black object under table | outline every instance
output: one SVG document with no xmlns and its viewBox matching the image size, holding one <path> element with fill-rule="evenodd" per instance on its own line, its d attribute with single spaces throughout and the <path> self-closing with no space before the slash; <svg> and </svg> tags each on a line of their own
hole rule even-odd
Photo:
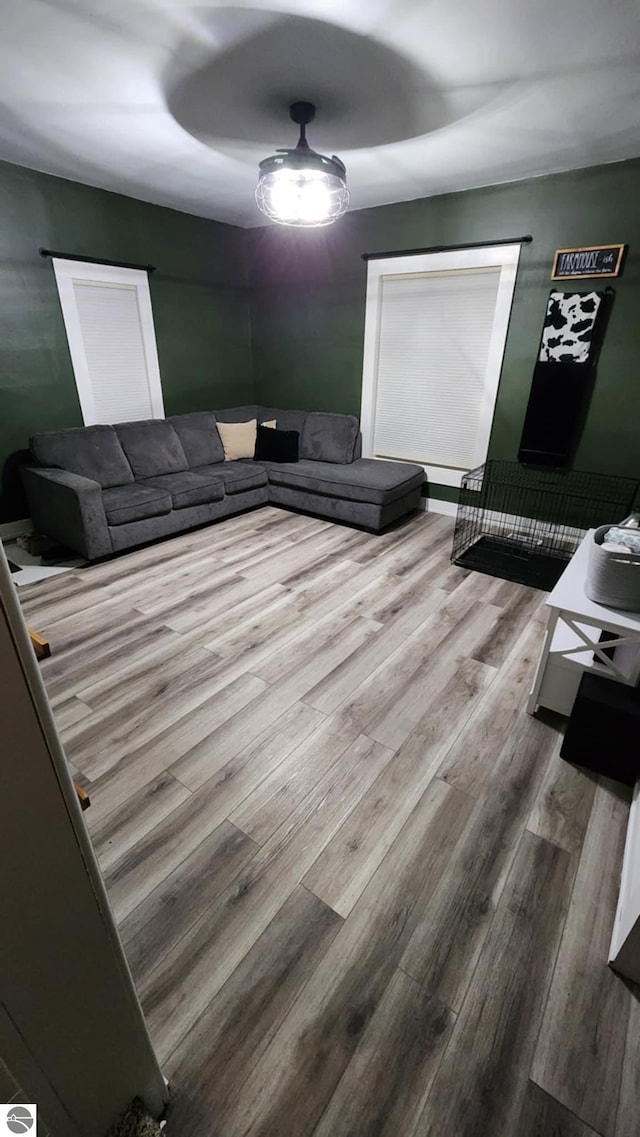
<svg viewBox="0 0 640 1137">
<path fill-rule="evenodd" d="M 610 679 L 585 672 L 582 677 L 567 727 L 560 755 L 564 759 L 597 773 L 632 786 L 640 777 L 640 688 L 628 686 Z"/>
</svg>

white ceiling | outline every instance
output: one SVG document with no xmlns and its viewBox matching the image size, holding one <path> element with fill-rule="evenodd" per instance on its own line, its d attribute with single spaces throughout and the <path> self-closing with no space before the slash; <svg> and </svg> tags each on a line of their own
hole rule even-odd
<svg viewBox="0 0 640 1137">
<path fill-rule="evenodd" d="M 319 114 L 307 134 L 313 148 L 339 155 L 346 164 L 354 209 L 640 155 L 640 0 L 285 0 L 195 4 L 182 0 L 0 0 L 0 158 L 208 217 L 251 227 L 265 222 L 252 201 L 258 162 L 278 147 L 295 145 L 297 135 L 286 108 L 295 99 L 316 102 Z"/>
</svg>

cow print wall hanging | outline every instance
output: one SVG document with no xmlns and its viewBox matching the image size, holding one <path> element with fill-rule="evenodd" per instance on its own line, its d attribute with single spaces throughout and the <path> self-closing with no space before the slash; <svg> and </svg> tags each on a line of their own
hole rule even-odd
<svg viewBox="0 0 640 1137">
<path fill-rule="evenodd" d="M 565 293 L 552 291 L 549 297 L 538 359 L 542 361 L 584 363 L 588 361 L 593 346 L 593 334 L 604 294 L 596 292 L 584 293 Z"/>
<path fill-rule="evenodd" d="M 518 456 L 523 464 L 560 468 L 570 466 L 587 410 L 595 376 L 595 365 L 612 296 L 612 289 L 605 292 L 565 293 L 553 290 L 549 295 L 538 356 L 535 367 Z"/>
</svg>

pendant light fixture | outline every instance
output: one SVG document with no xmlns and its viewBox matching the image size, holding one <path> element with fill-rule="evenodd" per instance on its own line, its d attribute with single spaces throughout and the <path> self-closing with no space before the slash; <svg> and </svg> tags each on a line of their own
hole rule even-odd
<svg viewBox="0 0 640 1137">
<path fill-rule="evenodd" d="M 297 227 L 315 227 L 329 225 L 345 213 L 349 205 L 350 195 L 346 185 L 346 172 L 344 164 L 335 155 L 330 158 L 313 151 L 306 140 L 306 126 L 315 118 L 315 106 L 306 102 L 296 102 L 290 106 L 290 117 L 300 128 L 300 137 L 295 149 L 282 149 L 259 163 L 260 175 L 255 195 L 258 207 L 269 219 L 280 224 Z"/>
</svg>

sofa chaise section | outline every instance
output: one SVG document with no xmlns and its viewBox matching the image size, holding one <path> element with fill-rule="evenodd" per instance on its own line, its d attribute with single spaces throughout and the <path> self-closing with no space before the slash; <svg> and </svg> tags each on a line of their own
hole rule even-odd
<svg viewBox="0 0 640 1137">
<path fill-rule="evenodd" d="M 349 464 L 340 464 L 302 459 L 296 464 L 269 464 L 270 501 L 285 507 L 304 509 L 333 517 L 339 520 L 379 530 L 418 506 L 424 479 L 423 469 L 412 464 L 360 458 Z"/>
</svg>

